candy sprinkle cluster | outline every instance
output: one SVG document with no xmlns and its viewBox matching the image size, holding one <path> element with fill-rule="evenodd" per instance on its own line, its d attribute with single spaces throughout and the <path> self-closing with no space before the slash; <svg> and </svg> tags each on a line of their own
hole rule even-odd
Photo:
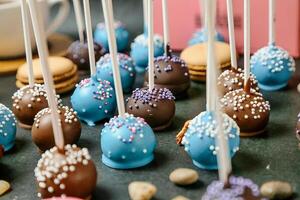
<svg viewBox="0 0 300 200">
<path fill-rule="evenodd" d="M 268 68 L 270 72 L 274 73 L 283 71 L 284 69 L 288 68 L 289 71 L 295 71 L 295 63 L 294 59 L 290 56 L 288 52 L 280 47 L 274 45 L 270 45 L 261 49 L 252 56 L 251 61 L 251 67 L 253 68 L 257 62 L 264 66 Z"/>
<path fill-rule="evenodd" d="M 121 133 L 117 131 L 123 127 L 127 127 L 125 128 L 131 132 L 130 136 L 125 138 L 121 134 L 116 137 L 122 142 L 125 143 L 131 143 L 134 139 L 136 137 L 144 138 L 144 135 L 142 130 L 145 125 L 147 125 L 143 118 L 137 117 L 135 117 L 131 114 L 125 113 L 125 116 L 115 116 L 112 118 L 111 118 L 109 122 L 104 125 L 111 133 Z M 105 131 L 101 133 L 101 134 L 105 133 Z"/>
<path fill-rule="evenodd" d="M 64 147 L 65 152 L 64 156 L 58 156 L 58 148 L 54 147 L 42 154 L 41 158 L 38 162 L 37 166 L 34 171 L 36 179 L 38 183 L 38 187 L 42 189 L 46 189 L 50 193 L 55 193 L 54 189 L 51 185 L 56 185 L 62 190 L 66 189 L 67 185 L 64 184 L 64 179 L 68 179 L 68 174 L 76 171 L 76 166 L 80 164 L 87 166 L 91 158 L 88 149 L 84 148 L 80 149 L 75 144 L 71 145 L 69 144 Z M 41 198 L 41 194 L 39 192 L 37 197 Z M 52 184 L 46 184 L 50 182 Z"/>
<path fill-rule="evenodd" d="M 148 45 L 148 39 L 146 35 L 144 34 L 142 34 L 138 36 L 133 40 L 135 41 L 131 44 L 131 48 L 133 48 L 133 46 L 139 44 L 145 47 L 149 46 Z M 156 34 L 154 34 L 154 39 L 153 37 L 154 45 L 159 47 L 163 47 L 163 41 L 162 37 Z"/>
<path fill-rule="evenodd" d="M 265 113 L 270 111 L 270 105 L 268 101 L 265 101 L 261 93 L 254 93 L 251 95 L 246 93 L 243 89 L 239 89 L 239 90 L 232 91 L 226 94 L 221 100 L 221 105 L 223 108 L 228 106 L 232 106 L 233 104 L 233 110 L 238 113 L 239 112 L 245 112 L 244 114 L 243 118 L 246 119 L 252 118 L 255 119 L 260 119 L 261 117 L 261 113 Z M 235 114 L 231 117 L 233 117 L 233 119 L 237 119 L 239 114 Z M 244 111 L 249 108 L 251 112 L 250 113 Z"/>
<path fill-rule="evenodd" d="M 218 200 L 237 200 L 244 199 L 243 196 L 244 192 L 247 187 L 252 193 L 253 197 L 259 198 L 260 197 L 260 193 L 258 185 L 255 184 L 252 180 L 245 178 L 241 177 L 237 177 L 231 176 L 229 179 L 229 183 L 230 187 L 228 188 L 224 188 L 224 184 L 220 181 L 214 181 L 207 187 L 207 191 L 206 192 L 202 198 L 202 200 L 213 200 L 211 199 Z M 261 198 L 261 200 L 266 200 L 265 198 Z"/>
<path fill-rule="evenodd" d="M 70 108 L 66 106 L 61 106 L 58 110 L 58 112 L 61 116 L 62 111 L 60 110 L 64 110 L 64 122 L 67 123 L 71 124 L 78 121 L 77 115 L 76 111 L 73 110 L 73 108 Z M 40 121 L 40 120 L 44 115 L 52 113 L 50 108 L 45 108 L 37 113 L 34 119 L 34 123 L 37 129 L 38 127 L 39 129 Z"/>
<path fill-rule="evenodd" d="M 7 132 L 6 128 L 11 119 L 13 119 L 13 124 L 12 122 L 11 126 L 16 126 L 16 120 L 13 113 L 12 112 L 12 111 L 7 108 L 7 107 L 0 103 L 0 134 L 5 137 L 8 136 L 9 133 Z"/>
<path fill-rule="evenodd" d="M 154 66 L 155 66 L 157 72 L 161 73 L 161 71 L 160 67 L 159 62 L 163 62 L 168 64 L 162 69 L 166 72 L 168 72 L 173 71 L 173 67 L 172 64 L 181 64 L 179 65 L 183 68 L 187 68 L 187 66 L 185 62 L 183 60 L 176 56 L 160 56 L 156 58 L 155 58 L 154 62 Z M 188 76 L 188 73 L 183 74 L 186 76 Z"/>
</svg>

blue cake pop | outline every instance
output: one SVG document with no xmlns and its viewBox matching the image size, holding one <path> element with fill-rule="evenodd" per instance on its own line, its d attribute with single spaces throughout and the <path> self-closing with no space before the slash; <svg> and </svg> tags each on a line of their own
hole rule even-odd
<svg viewBox="0 0 300 200">
<path fill-rule="evenodd" d="M 133 60 L 135 65 L 138 72 L 144 72 L 146 67 L 148 66 L 148 39 L 147 34 L 141 34 L 135 38 L 133 43 L 131 45 L 131 56 Z M 162 56 L 164 53 L 164 47 L 163 40 L 161 36 L 155 34 L 154 37 L 154 57 Z"/>
<path fill-rule="evenodd" d="M 16 120 L 14 115 L 11 110 L 4 105 L 0 103 L 0 146 L 1 144 L 4 148 L 4 151 L 8 151 L 9 150 L 13 147 L 15 143 L 16 133 Z"/>
<path fill-rule="evenodd" d="M 206 42 L 207 42 L 208 38 L 207 36 L 207 32 L 205 28 L 201 28 L 203 29 L 198 29 L 193 35 L 191 39 L 188 41 L 188 45 L 190 46 L 201 43 Z M 215 40 L 218 41 L 223 42 L 225 41 L 224 37 L 221 33 L 217 32 L 215 34 Z"/>
<path fill-rule="evenodd" d="M 101 136 L 102 162 L 106 165 L 112 168 L 121 169 L 128 169 L 140 167 L 146 165 L 152 161 L 154 157 L 153 153 L 156 146 L 156 139 L 154 134 L 152 130 L 149 125 L 145 122 L 143 118 L 136 117 L 126 112 L 124 116 L 116 116 L 110 119 L 110 121 L 103 126 L 106 126 L 102 129 Z"/>
<path fill-rule="evenodd" d="M 194 165 L 202 169 L 210 170 L 214 170 L 218 169 L 217 161 L 217 157 L 216 155 L 219 148 L 215 142 L 215 138 L 217 134 L 217 125 L 215 113 L 213 112 L 204 111 L 190 121 L 186 132 L 182 140 L 182 144 L 184 145 L 187 152 L 191 157 L 193 161 Z M 231 119 L 227 114 L 223 114 L 223 121 L 224 133 L 227 138 L 229 138 L 229 144 L 230 156 L 233 157 L 236 152 L 239 148 L 240 139 L 239 136 L 239 128 L 233 119 Z"/>
<path fill-rule="evenodd" d="M 113 116 L 116 108 L 116 99 L 114 90 L 109 81 L 97 79 L 94 75 L 92 78 L 88 78 L 83 80 L 77 85 L 75 90 L 71 97 L 71 103 L 74 110 L 76 111 L 79 118 L 90 126 L 94 126 L 96 122 Z"/>
<path fill-rule="evenodd" d="M 258 81 L 258 86 L 262 89 L 268 91 L 273 91 L 278 90 L 283 88 L 287 85 L 289 80 L 293 74 L 295 70 L 295 63 L 294 59 L 290 56 L 288 52 L 280 47 L 274 45 L 276 44 L 272 44 L 258 50 L 252 57 L 250 62 L 251 64 L 251 71 L 256 77 Z"/>
<path fill-rule="evenodd" d="M 135 79 L 136 72 L 133 63 L 132 58 L 131 58 L 125 54 L 119 53 L 118 54 L 118 60 L 119 62 L 121 79 L 123 91 L 128 94 L 132 89 Z M 100 58 L 96 65 L 97 67 L 97 78 L 102 80 L 106 80 L 110 82 L 111 82 L 112 86 L 114 86 L 114 82 L 113 75 L 111 58 L 110 54 L 107 54 Z"/>
<path fill-rule="evenodd" d="M 117 45 L 117 49 L 120 53 L 121 52 L 125 51 L 128 44 L 129 38 L 129 33 L 123 24 L 119 21 L 118 21 L 114 23 L 115 29 L 115 33 Z M 103 23 L 99 23 L 96 28 L 95 32 L 94 33 L 94 40 L 99 44 L 108 52 L 109 50 L 107 34 L 105 24 Z"/>
</svg>

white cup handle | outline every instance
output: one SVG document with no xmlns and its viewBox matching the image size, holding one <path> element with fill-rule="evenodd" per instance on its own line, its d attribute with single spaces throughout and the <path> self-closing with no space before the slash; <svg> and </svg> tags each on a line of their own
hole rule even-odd
<svg viewBox="0 0 300 200">
<path fill-rule="evenodd" d="M 54 6 L 56 4 L 60 4 L 60 7 L 58 12 L 56 16 L 51 22 L 46 31 L 47 36 L 48 36 L 58 29 L 60 25 L 64 22 L 69 13 L 70 7 L 69 1 L 67 0 L 48 0 L 48 1 L 50 8 Z"/>
</svg>

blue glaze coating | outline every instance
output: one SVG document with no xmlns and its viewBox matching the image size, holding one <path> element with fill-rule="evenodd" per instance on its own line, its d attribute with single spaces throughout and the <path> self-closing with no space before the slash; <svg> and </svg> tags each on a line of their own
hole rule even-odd
<svg viewBox="0 0 300 200">
<path fill-rule="evenodd" d="M 121 169 L 128 169 L 141 167 L 148 164 L 152 161 L 154 157 L 153 153 L 156 146 L 156 139 L 154 134 L 152 130 L 149 125 L 145 122 L 143 118 L 135 117 L 127 113 L 123 116 L 116 116 L 110 119 L 110 121 L 104 125 L 101 134 L 102 162 L 106 165 L 112 168 Z"/>
<path fill-rule="evenodd" d="M 205 111 L 202 112 L 192 120 L 191 120 L 189 124 L 188 129 L 183 138 L 182 143 L 185 147 L 185 149 L 192 159 L 194 164 L 198 167 L 202 169 L 211 170 L 218 170 L 216 153 L 218 149 L 215 142 L 216 130 L 217 126 L 216 125 L 215 112 L 209 112 Z M 237 150 L 238 151 L 240 142 L 239 133 L 240 133 L 239 128 L 233 119 L 232 119 L 227 115 L 223 113 L 223 119 L 224 133 L 229 139 L 229 144 L 230 154 L 232 158 Z"/>
<path fill-rule="evenodd" d="M 1 144 L 4 148 L 4 151 L 8 151 L 9 150 L 13 147 L 15 143 L 16 133 L 16 120 L 14 115 L 11 110 L 4 105 L 0 103 L 0 146 Z"/>
<path fill-rule="evenodd" d="M 132 89 L 135 79 L 136 73 L 132 58 L 131 58 L 125 54 L 119 53 L 118 54 L 118 59 L 120 70 L 121 79 L 123 91 L 128 94 Z M 111 82 L 112 86 L 114 86 L 114 82 L 113 75 L 111 58 L 110 54 L 107 54 L 100 58 L 96 65 L 97 69 L 97 79 L 106 80 L 110 82 Z"/>
<path fill-rule="evenodd" d="M 203 29 L 198 29 L 193 35 L 191 39 L 188 41 L 188 45 L 190 46 L 201 43 L 206 42 L 207 42 L 208 38 L 206 32 L 207 32 L 205 28 L 201 28 Z M 216 32 L 215 36 L 215 40 L 218 41 L 224 42 L 225 40 L 223 35 L 220 34 L 222 33 Z"/>
<path fill-rule="evenodd" d="M 134 41 L 131 45 L 131 53 L 130 53 L 138 72 L 144 72 L 146 67 L 148 66 L 148 38 L 146 34 L 142 34 L 138 36 L 137 36 Z M 162 56 L 164 53 L 164 48 L 163 39 L 158 35 L 154 35 L 154 57 Z"/>
<path fill-rule="evenodd" d="M 283 88 L 287 85 L 289 80 L 293 74 L 295 70 L 295 63 L 294 59 L 290 56 L 288 52 L 280 47 L 276 46 L 274 44 L 264 47 L 259 50 L 252 56 L 251 61 L 251 71 L 256 77 L 258 81 L 258 86 L 262 89 L 268 91 L 273 91 L 278 90 Z"/>
<path fill-rule="evenodd" d="M 117 48 L 118 52 L 122 52 L 125 51 L 129 41 L 129 33 L 123 24 L 119 21 L 116 21 L 114 27 L 115 25 L 115 33 L 117 45 Z M 101 45 L 106 51 L 107 52 L 109 51 L 108 40 L 107 35 L 106 28 L 104 23 L 99 23 L 96 28 L 95 32 L 94 33 L 94 38 L 95 42 Z"/>
<path fill-rule="evenodd" d="M 109 81 L 97 79 L 94 77 L 92 78 L 88 78 L 83 80 L 77 85 L 75 90 L 71 97 L 71 103 L 74 110 L 76 111 L 79 118 L 90 126 L 94 126 L 96 122 L 113 116 L 115 112 L 116 106 L 116 99 L 114 90 Z"/>
</svg>

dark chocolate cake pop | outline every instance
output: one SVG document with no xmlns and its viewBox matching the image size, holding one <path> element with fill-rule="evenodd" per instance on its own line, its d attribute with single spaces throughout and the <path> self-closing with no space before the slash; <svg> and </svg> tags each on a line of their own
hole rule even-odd
<svg viewBox="0 0 300 200">
<path fill-rule="evenodd" d="M 51 120 L 51 111 L 49 108 L 45 108 L 38 113 L 35 117 L 33 126 L 32 127 L 32 140 L 38 147 L 41 151 L 45 151 L 55 146 L 54 135 Z M 76 113 L 73 109 L 66 106 L 62 106 L 58 108 L 58 109 L 62 126 L 64 137 L 65 144 L 72 144 L 76 143 L 79 139 L 81 134 L 81 125 L 79 120 L 77 117 Z"/>
<path fill-rule="evenodd" d="M 34 121 L 34 118 L 37 113 L 41 110 L 47 107 L 48 107 L 47 97 L 46 92 L 43 85 L 38 84 L 34 84 L 34 86 L 32 87 L 28 85 L 20 89 L 17 92 L 16 91 L 12 97 L 13 101 L 13 108 L 12 110 L 16 117 L 20 126 L 23 128 L 27 128 L 30 129 Z"/>
<path fill-rule="evenodd" d="M 151 91 L 147 88 L 138 88 L 133 91 L 132 96 L 127 99 L 126 109 L 129 114 L 133 114 L 134 116 L 144 118 L 147 123 L 156 131 L 162 130 L 166 128 L 170 125 L 175 114 L 175 104 L 174 99 L 176 98 L 172 95 L 171 91 L 165 88 L 153 88 Z"/>
<path fill-rule="evenodd" d="M 59 152 L 58 148 L 54 147 L 44 153 L 39 161 L 35 170 L 35 176 L 38 186 L 38 197 L 43 199 L 47 198 L 56 197 L 63 197 L 68 196 L 77 197 L 83 199 L 87 199 L 91 198 L 91 194 L 94 189 L 96 185 L 97 178 L 97 174 L 95 166 L 87 149 L 85 148 L 80 149 L 80 148 L 73 144 L 74 145 L 66 145 L 63 153 Z"/>
<path fill-rule="evenodd" d="M 189 75 L 188 68 L 185 62 L 177 56 L 171 54 L 171 50 L 170 50 L 169 46 L 167 46 L 168 51 L 167 55 L 157 57 L 154 61 L 154 72 L 155 76 L 154 77 L 155 87 L 160 88 L 166 88 L 170 90 L 173 94 L 173 95 L 177 97 L 186 94 L 186 93 L 190 86 L 190 80 Z M 148 74 L 146 71 L 145 78 L 145 85 L 149 84 L 148 83 Z"/>
<path fill-rule="evenodd" d="M 249 80 L 245 89 L 240 89 L 232 91 L 226 94 L 221 100 L 221 106 L 225 113 L 235 120 L 239 127 L 241 131 L 240 136 L 252 136 L 257 135 L 265 131 L 265 129 L 269 120 L 270 110 L 270 106 L 268 101 L 265 101 L 261 93 L 250 91 Z"/>
<path fill-rule="evenodd" d="M 68 48 L 66 57 L 73 61 L 73 63 L 77 65 L 79 69 L 84 70 L 88 70 L 90 67 L 89 60 L 88 47 L 87 42 L 81 42 L 77 40 L 78 41 L 74 41 Z M 101 59 L 100 58 L 103 54 L 104 56 L 104 51 L 102 47 L 98 44 L 94 42 L 94 46 L 95 60 Z"/>
<path fill-rule="evenodd" d="M 222 95 L 224 95 L 229 92 L 235 90 L 240 89 L 244 87 L 244 73 L 242 69 L 241 68 L 235 69 L 236 68 L 232 68 L 228 70 L 225 70 L 218 78 L 218 82 L 217 82 L 219 90 Z M 250 87 L 253 92 L 259 92 L 258 82 L 257 81 L 253 74 L 250 74 Z"/>
</svg>

